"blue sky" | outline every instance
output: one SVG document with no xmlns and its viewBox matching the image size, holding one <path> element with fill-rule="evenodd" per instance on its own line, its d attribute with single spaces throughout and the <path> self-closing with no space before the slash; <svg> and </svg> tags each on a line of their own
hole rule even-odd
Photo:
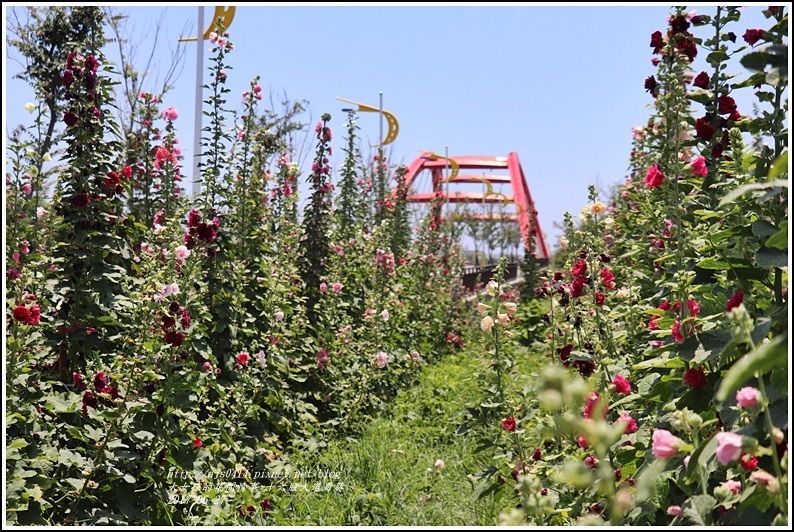
<svg viewBox="0 0 794 532">
<path fill-rule="evenodd" d="M 392 162 L 408 164 L 424 149 L 442 154 L 505 156 L 514 150 L 518 154 L 550 246 L 556 243 L 564 211 L 575 215 L 587 202 L 587 186 L 592 183 L 604 191 L 624 179 L 631 149 L 631 128 L 647 122 L 653 100 L 643 87 L 644 79 L 654 73 L 650 34 L 665 27 L 670 4 L 615 5 L 599 4 L 517 4 L 377 4 L 365 5 L 239 5 L 229 31 L 235 49 L 228 57 L 234 68 L 228 71 L 229 102 L 240 109 L 241 95 L 256 74 L 265 92 L 295 100 L 309 100 L 309 110 L 302 118 L 312 126 L 325 111 L 332 115 L 335 170 L 341 163 L 347 104 L 336 100 L 338 96 L 377 107 L 381 90 L 385 107 L 398 118 L 401 130 L 395 142 L 386 147 Z M 150 52 L 155 21 L 164 14 L 157 52 L 161 78 L 179 35 L 196 35 L 197 5 L 123 4 L 117 8 L 130 16 L 128 23 L 142 59 Z M 192 155 L 197 43 L 187 43 L 183 69 L 164 103 L 178 108 L 177 133 L 187 156 Z M 22 106 L 33 98 L 31 89 L 11 77 L 22 68 L 17 62 L 4 61 L 4 132 L 31 119 Z M 740 38 L 746 29 L 770 26 L 760 11 L 767 5 L 753 4 L 742 10 L 742 19 L 730 28 Z M 358 123 L 365 146 L 378 141 L 378 114 L 360 113 Z M 736 96 L 741 114 L 751 114 L 753 97 L 749 90 Z M 687 9 L 713 16 L 717 7 L 696 5 Z M 215 6 L 206 4 L 202 30 L 209 25 Z M 693 65 L 696 73 L 706 67 L 702 50 Z M 695 36 L 706 37 L 707 28 L 694 28 Z M 185 170 L 189 175 L 191 166 L 186 159 Z"/>
</svg>

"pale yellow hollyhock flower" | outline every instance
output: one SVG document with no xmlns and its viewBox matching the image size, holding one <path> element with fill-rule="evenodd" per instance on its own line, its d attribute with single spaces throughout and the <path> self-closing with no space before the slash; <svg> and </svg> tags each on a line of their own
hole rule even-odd
<svg viewBox="0 0 794 532">
<path fill-rule="evenodd" d="M 28 102 L 24 106 L 27 111 L 32 114 L 35 110 L 36 109 L 36 105 L 34 103 Z"/>
<path fill-rule="evenodd" d="M 487 332 L 491 332 L 492 329 L 494 325 L 494 320 L 490 316 L 486 316 L 482 319 L 481 323 L 481 327 L 483 331 Z"/>
<path fill-rule="evenodd" d="M 591 212 L 591 208 L 589 205 L 585 205 L 580 211 L 579 216 L 580 221 L 586 221 L 590 216 Z"/>
<path fill-rule="evenodd" d="M 498 321 L 501 325 L 505 326 L 509 323 L 510 319 L 508 315 L 502 313 L 498 313 L 497 315 L 497 319 Z"/>
<path fill-rule="evenodd" d="M 510 302 L 508 302 L 504 304 L 508 315 L 512 316 L 515 315 L 516 311 L 517 311 L 517 307 L 516 303 Z"/>
<path fill-rule="evenodd" d="M 484 315 L 487 314 L 487 313 L 490 308 L 490 307 L 480 302 L 478 302 L 476 306 L 477 310 L 480 314 L 480 315 Z"/>
<path fill-rule="evenodd" d="M 51 156 L 49 153 L 45 153 L 42 157 L 43 161 L 51 161 Z"/>
<path fill-rule="evenodd" d="M 605 204 L 603 202 L 597 201 L 591 207 L 591 213 L 595 215 L 600 216 L 604 214 L 606 212 L 607 208 Z"/>
<path fill-rule="evenodd" d="M 561 249 L 567 249 L 569 245 L 569 242 L 567 238 L 565 237 L 561 237 L 560 240 L 560 245 Z"/>
<path fill-rule="evenodd" d="M 612 217 L 608 217 L 603 220 L 603 221 L 605 228 L 605 229 L 609 230 L 613 227 L 615 222 L 613 218 Z"/>
</svg>

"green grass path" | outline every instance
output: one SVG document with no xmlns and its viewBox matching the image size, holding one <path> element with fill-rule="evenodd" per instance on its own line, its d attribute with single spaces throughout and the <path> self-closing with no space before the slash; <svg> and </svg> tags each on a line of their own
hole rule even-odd
<svg viewBox="0 0 794 532">
<path fill-rule="evenodd" d="M 268 519 L 271 524 L 292 525 L 484 526 L 494 524 L 502 508 L 494 508 L 493 496 L 476 502 L 472 496 L 473 490 L 467 475 L 480 471 L 488 465 L 473 452 L 475 443 L 469 436 L 455 433 L 466 420 L 466 404 L 476 399 L 478 392 L 473 375 L 482 369 L 484 361 L 468 348 L 424 369 L 419 385 L 403 391 L 383 414 L 364 424 L 356 438 L 331 439 L 324 448 L 312 453 L 303 451 L 290 457 L 291 465 L 299 472 L 318 471 L 327 475 L 339 475 L 335 478 L 307 478 L 291 493 L 288 484 L 283 485 Z M 443 467 L 436 467 L 437 460 L 443 460 Z M 329 482 L 334 484 L 327 492 Z"/>
</svg>

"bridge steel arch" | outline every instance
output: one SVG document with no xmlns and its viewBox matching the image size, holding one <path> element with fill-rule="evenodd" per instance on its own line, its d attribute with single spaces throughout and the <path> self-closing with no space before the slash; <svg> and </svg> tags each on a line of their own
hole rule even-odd
<svg viewBox="0 0 794 532">
<path fill-rule="evenodd" d="M 408 191 L 415 184 L 419 175 L 425 171 L 430 171 L 432 179 L 432 191 L 409 194 L 406 200 L 411 203 L 428 203 L 439 193 L 448 203 L 471 203 L 475 204 L 494 203 L 512 203 L 516 205 L 517 214 L 502 215 L 502 218 L 517 219 L 525 248 L 528 247 L 530 237 L 534 239 L 534 254 L 537 259 L 548 260 L 550 256 L 539 222 L 527 181 L 516 152 L 511 152 L 506 156 L 457 156 L 445 158 L 429 152 L 425 152 L 418 156 L 407 168 L 405 177 Z M 486 181 L 488 190 L 492 192 L 492 184 L 496 183 L 505 184 L 509 183 L 512 190 L 511 196 L 490 192 L 450 191 L 451 185 L 462 183 L 472 183 Z M 453 172 L 449 181 L 448 193 L 442 189 L 447 180 L 442 173 L 451 166 L 459 170 L 478 170 L 484 172 L 499 170 L 507 170 L 507 175 L 485 173 L 481 176 Z"/>
</svg>

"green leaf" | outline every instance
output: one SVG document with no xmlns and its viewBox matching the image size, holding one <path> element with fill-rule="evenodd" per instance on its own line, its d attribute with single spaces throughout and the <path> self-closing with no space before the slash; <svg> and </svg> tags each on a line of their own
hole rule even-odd
<svg viewBox="0 0 794 532">
<path fill-rule="evenodd" d="M 754 235 L 759 236 L 769 236 L 774 234 L 778 232 L 778 228 L 771 223 L 766 220 L 760 219 L 762 220 L 757 220 L 751 224 L 752 231 Z"/>
<path fill-rule="evenodd" d="M 783 250 L 788 249 L 788 226 L 787 221 L 783 220 L 780 225 L 781 229 L 776 233 L 769 237 L 765 243 L 765 247 Z"/>
<path fill-rule="evenodd" d="M 743 385 L 757 373 L 759 376 L 778 366 L 786 366 L 788 358 L 787 340 L 788 334 L 787 332 L 766 343 L 761 345 L 738 360 L 729 370 L 723 379 L 716 396 L 717 401 L 725 401 L 729 395 Z"/>
<path fill-rule="evenodd" d="M 750 183 L 736 188 L 726 195 L 720 202 L 720 206 L 733 202 L 736 199 L 746 193 L 755 190 L 764 190 L 778 188 L 789 188 L 789 181 L 787 180 L 774 179 L 772 180 L 760 183 Z"/>
<path fill-rule="evenodd" d="M 789 152 L 785 151 L 773 162 L 768 175 L 768 180 L 777 179 L 788 174 L 788 153 Z"/>
<path fill-rule="evenodd" d="M 716 499 L 709 495 L 694 495 L 685 502 L 682 507 L 684 517 L 693 525 L 704 526 L 711 524 L 711 514 L 717 503 Z"/>
<path fill-rule="evenodd" d="M 632 366 L 632 370 L 639 370 L 663 368 L 680 368 L 685 367 L 686 364 L 684 360 L 674 353 L 664 353 L 663 355 L 646 361 L 641 362 Z"/>
<path fill-rule="evenodd" d="M 755 263 L 764 268 L 785 268 L 788 264 L 788 256 L 787 252 L 778 249 L 762 248 L 757 251 L 755 255 Z"/>
</svg>

